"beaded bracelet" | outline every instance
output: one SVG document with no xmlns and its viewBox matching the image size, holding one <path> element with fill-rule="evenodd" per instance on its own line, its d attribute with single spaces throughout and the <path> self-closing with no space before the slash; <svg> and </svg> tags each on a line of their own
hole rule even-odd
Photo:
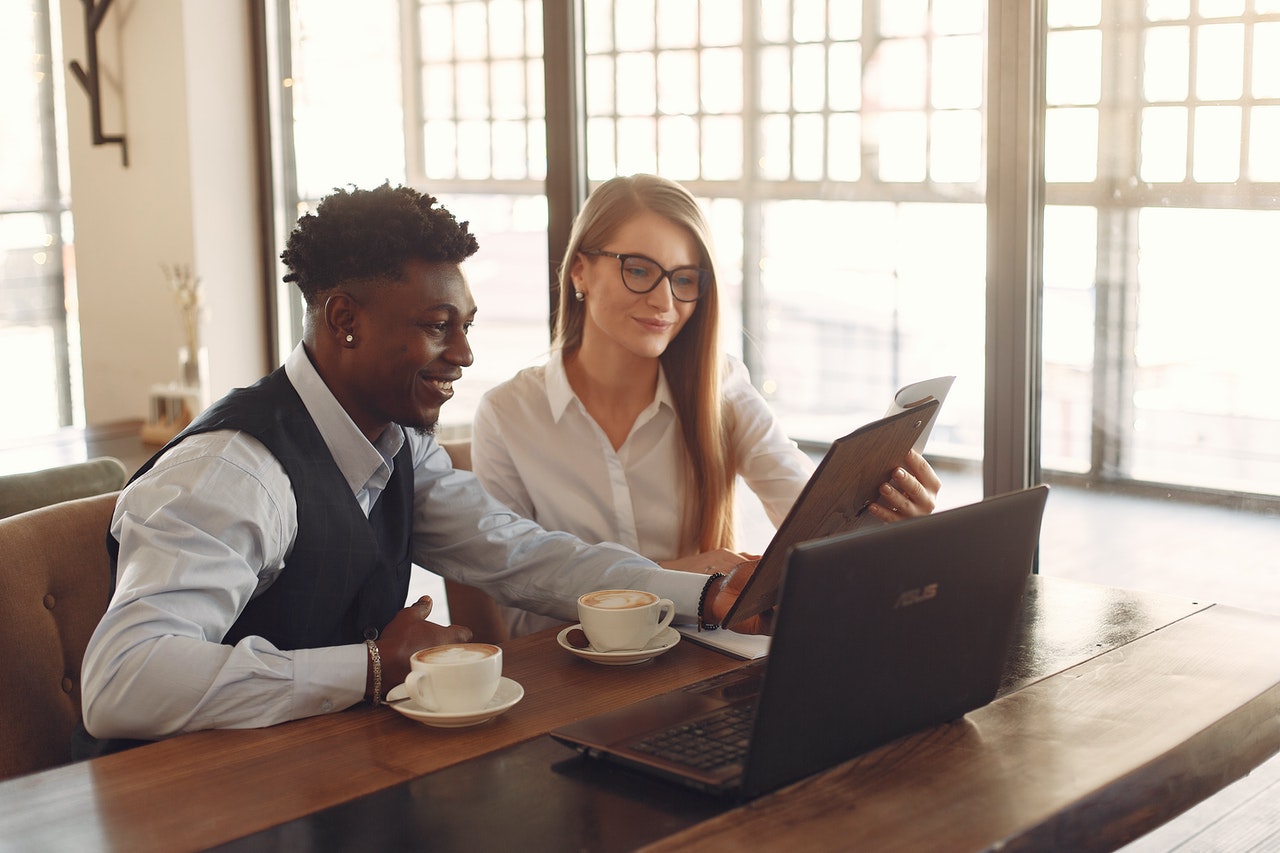
<svg viewBox="0 0 1280 853">
<path fill-rule="evenodd" d="M 382 685 L 382 670 L 379 650 L 376 644 L 373 640 L 365 640 L 373 666 L 373 673 L 374 679 L 372 695 L 372 704 L 376 706 L 382 703 L 381 695 Z"/>
<path fill-rule="evenodd" d="M 720 627 L 718 623 L 712 623 L 706 622 L 704 618 L 705 606 L 708 593 L 713 583 L 725 577 L 725 573 L 717 572 L 710 575 L 701 593 L 698 604 L 697 613 L 698 626 L 697 630 L 700 632 L 704 630 L 709 631 L 716 630 Z"/>
</svg>

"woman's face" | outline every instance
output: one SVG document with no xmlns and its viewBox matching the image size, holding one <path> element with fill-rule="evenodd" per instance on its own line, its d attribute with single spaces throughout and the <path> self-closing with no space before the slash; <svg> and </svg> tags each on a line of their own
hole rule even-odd
<svg viewBox="0 0 1280 853">
<path fill-rule="evenodd" d="M 624 287 L 620 260 L 610 256 L 580 254 L 576 256 L 571 272 L 573 287 L 584 294 L 585 317 L 582 348 L 600 354 L 607 347 L 638 358 L 657 358 L 677 336 L 696 309 L 697 302 L 682 302 L 674 299 L 669 281 L 665 276 L 649 293 L 635 293 Z M 604 245 L 582 247 L 586 249 L 645 256 L 666 269 L 703 266 L 697 242 L 687 229 L 653 212 L 643 211 L 626 222 Z"/>
</svg>

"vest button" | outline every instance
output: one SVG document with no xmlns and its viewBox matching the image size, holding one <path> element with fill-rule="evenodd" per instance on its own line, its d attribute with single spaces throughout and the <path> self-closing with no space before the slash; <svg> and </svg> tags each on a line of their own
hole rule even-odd
<svg viewBox="0 0 1280 853">
<path fill-rule="evenodd" d="M 379 631 L 373 627 L 366 627 L 363 632 L 363 635 L 366 640 L 376 640 L 379 635 Z"/>
</svg>

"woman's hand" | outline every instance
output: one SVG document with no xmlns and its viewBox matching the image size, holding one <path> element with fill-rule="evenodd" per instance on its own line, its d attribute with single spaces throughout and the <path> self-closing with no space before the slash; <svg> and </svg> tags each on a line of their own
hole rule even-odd
<svg viewBox="0 0 1280 853">
<path fill-rule="evenodd" d="M 756 560 L 759 556 L 743 555 L 723 548 L 712 551 L 659 562 L 662 568 L 710 575 L 719 572 L 727 574 L 735 567 L 745 561 Z"/>
<path fill-rule="evenodd" d="M 708 623 L 719 625 L 740 595 L 748 580 L 754 572 L 758 564 L 758 559 L 753 559 L 739 564 L 727 573 L 725 577 L 712 584 L 706 595 L 703 615 L 703 620 Z M 745 619 L 733 625 L 731 630 L 744 634 L 771 634 L 775 608 L 769 608 L 763 612 Z"/>
<path fill-rule="evenodd" d="M 940 479 L 922 455 L 911 449 L 901 467 L 895 470 L 889 482 L 881 486 L 879 499 L 869 507 L 869 511 L 878 518 L 887 522 L 930 514 L 936 506 L 936 497 L 941 485 Z"/>
</svg>

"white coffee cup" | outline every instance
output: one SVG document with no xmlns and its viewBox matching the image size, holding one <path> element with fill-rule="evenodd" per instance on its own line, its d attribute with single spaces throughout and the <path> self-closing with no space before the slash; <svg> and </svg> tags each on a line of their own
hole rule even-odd
<svg viewBox="0 0 1280 853">
<path fill-rule="evenodd" d="M 502 651 L 498 646 L 481 643 L 466 643 L 428 647 L 415 652 L 410 659 L 411 670 L 406 679 L 405 688 L 418 704 L 428 711 L 448 713 L 478 711 L 488 704 L 497 691 L 502 669 Z"/>
<path fill-rule="evenodd" d="M 675 614 L 675 607 L 672 601 L 646 591 L 620 589 L 589 592 L 578 598 L 579 621 L 593 649 L 601 652 L 642 649 L 662 630 L 669 626 Z"/>
</svg>

